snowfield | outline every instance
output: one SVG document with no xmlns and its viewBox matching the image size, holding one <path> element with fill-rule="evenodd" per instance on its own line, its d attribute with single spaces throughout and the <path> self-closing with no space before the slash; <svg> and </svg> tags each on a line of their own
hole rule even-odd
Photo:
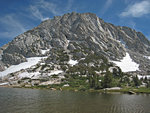
<svg viewBox="0 0 150 113">
<path fill-rule="evenodd" d="M 39 79 L 39 78 L 41 74 L 42 73 L 36 72 L 27 73 L 29 72 L 24 72 L 18 75 L 19 78 L 26 78 L 24 77 L 35 79 Z M 52 70 L 50 74 L 49 72 L 47 76 L 50 76 L 55 74 L 56 75 L 57 75 L 63 72 L 62 70 Z"/>
<path fill-rule="evenodd" d="M 76 65 L 78 62 L 79 61 L 70 59 L 68 63 L 69 64 L 72 66 Z"/>
<path fill-rule="evenodd" d="M 114 63 L 119 67 L 120 67 L 123 72 L 129 72 L 139 70 L 139 64 L 135 63 L 131 58 L 129 54 L 130 53 L 126 53 L 126 55 L 120 62 L 118 61 L 111 61 Z"/>
<path fill-rule="evenodd" d="M 67 48 L 69 46 L 70 40 L 67 40 Z"/>
<path fill-rule="evenodd" d="M 21 70 L 22 69 L 26 69 L 31 67 L 32 66 L 36 65 L 41 59 L 45 58 L 47 57 L 30 57 L 32 58 L 27 58 L 27 62 L 24 62 L 17 65 L 13 65 L 8 68 L 5 70 L 1 72 L 0 73 L 0 77 L 8 75 L 8 74 L 16 72 Z"/>
<path fill-rule="evenodd" d="M 150 75 L 146 75 L 142 76 L 143 75 L 138 75 L 139 80 L 140 79 L 143 78 L 143 80 L 146 76 L 148 80 L 149 78 L 150 80 Z"/>
<path fill-rule="evenodd" d="M 5 83 L 0 83 L 0 86 L 8 85 L 10 83 L 7 82 L 3 82 Z"/>
<path fill-rule="evenodd" d="M 33 78 L 36 79 L 33 77 L 38 77 L 40 73 L 38 72 L 31 73 L 25 72 L 22 73 L 17 76 L 20 78 L 25 78 L 25 77 L 29 78 Z"/>
<path fill-rule="evenodd" d="M 150 56 L 143 56 L 146 58 L 150 60 Z"/>
<path fill-rule="evenodd" d="M 52 70 L 50 74 L 49 72 L 49 75 L 55 75 L 53 74 L 57 75 L 63 72 L 62 70 L 53 70 L 53 72 Z"/>
<path fill-rule="evenodd" d="M 48 50 L 41 50 L 41 52 L 43 55 L 51 49 L 46 49 Z"/>
</svg>

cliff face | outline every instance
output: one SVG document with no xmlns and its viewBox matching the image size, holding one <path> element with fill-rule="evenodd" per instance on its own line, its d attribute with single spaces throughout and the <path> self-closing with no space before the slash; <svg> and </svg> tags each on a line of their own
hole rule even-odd
<svg viewBox="0 0 150 113">
<path fill-rule="evenodd" d="M 4 70 L 4 66 L 16 65 L 27 60 L 26 58 L 31 57 L 43 56 L 42 51 L 45 50 L 49 50 L 47 54 L 51 57 L 45 61 L 47 62 L 51 62 L 55 63 L 60 61 L 56 59 L 56 55 L 59 58 L 61 57 L 54 53 L 57 53 L 61 50 L 65 51 L 68 56 L 77 60 L 84 58 L 90 53 L 93 53 L 97 55 L 102 55 L 111 60 L 117 60 L 121 59 L 125 56 L 127 51 L 129 53 L 133 61 L 140 64 L 140 69 L 143 73 L 147 73 L 150 68 L 150 60 L 146 56 L 150 56 L 150 42 L 143 34 L 132 29 L 127 27 L 114 26 L 113 24 L 107 23 L 105 22 L 94 14 L 90 13 L 84 13 L 82 14 L 73 12 L 73 13 L 64 14 L 63 16 L 58 16 L 48 20 L 44 21 L 38 26 L 33 29 L 26 32 L 18 36 L 7 45 L 7 47 L 3 47 L 0 52 L 1 56 L 0 67 L 0 71 Z"/>
</svg>

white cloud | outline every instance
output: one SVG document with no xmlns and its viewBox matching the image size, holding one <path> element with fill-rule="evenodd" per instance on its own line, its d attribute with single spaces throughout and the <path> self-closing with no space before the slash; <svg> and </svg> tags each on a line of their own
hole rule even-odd
<svg viewBox="0 0 150 113">
<path fill-rule="evenodd" d="M 43 14 L 48 13 L 46 14 L 51 13 L 56 16 L 56 15 L 60 15 L 70 10 L 72 6 L 73 2 L 73 0 L 68 0 L 67 4 L 66 2 L 66 7 L 59 6 L 61 5 L 57 3 L 58 2 L 54 3 L 43 0 L 39 0 L 35 2 L 31 5 L 30 4 L 30 8 L 29 9 L 33 17 L 37 17 L 35 18 L 38 19 L 42 21 L 48 19 L 48 17 Z"/>
<path fill-rule="evenodd" d="M 101 11 L 102 15 L 103 14 L 108 10 L 111 5 L 113 1 L 114 0 L 107 0 L 104 5 L 103 9 Z"/>
<path fill-rule="evenodd" d="M 2 28 L 5 29 L 4 32 L 0 31 L 0 38 L 4 38 L 4 37 L 8 38 L 12 38 L 20 34 L 21 33 L 25 32 L 26 30 L 23 25 L 24 24 L 19 23 L 21 22 L 15 18 L 15 15 L 10 14 L 8 15 L 3 16 L 5 17 L 0 18 L 0 25 L 4 27 Z"/>
<path fill-rule="evenodd" d="M 32 6 L 31 4 L 30 8 L 31 14 L 38 19 L 40 19 L 42 22 L 44 19 L 44 18 L 40 11 L 39 10 L 36 6 Z"/>
<path fill-rule="evenodd" d="M 3 30 L 0 30 L 0 38 L 7 38 L 11 39 L 20 34 L 28 30 L 28 28 L 32 28 L 32 25 L 28 24 L 27 23 L 31 23 L 25 18 L 27 18 L 31 20 L 35 19 L 38 20 L 43 21 L 49 19 L 49 17 L 48 16 L 52 14 L 56 16 L 56 15 L 60 15 L 67 12 L 71 10 L 73 2 L 73 0 L 67 0 L 67 4 L 66 2 L 64 6 L 65 7 L 61 6 L 61 2 L 57 1 L 54 3 L 44 0 L 37 0 L 33 2 L 32 3 L 24 9 L 25 13 L 19 12 L 21 13 L 15 12 L 10 14 L 6 14 L 2 16 L 4 17 L 0 17 L 0 25 Z M 22 21 L 26 19 L 26 23 L 25 22 Z M 24 27 L 28 27 L 27 29 Z"/>
<path fill-rule="evenodd" d="M 150 1 L 149 0 L 145 0 L 143 1 L 134 3 L 134 4 L 128 6 L 125 10 L 126 11 L 124 11 L 119 15 L 122 17 L 126 17 L 130 16 L 135 17 L 141 17 L 142 16 L 150 13 Z"/>
<path fill-rule="evenodd" d="M 38 3 L 38 7 L 43 9 L 43 10 L 51 12 L 53 15 L 60 15 L 61 14 L 59 10 L 58 11 L 59 7 L 57 6 L 58 5 L 50 2 L 48 2 L 44 0 L 40 0 L 39 5 Z"/>
</svg>

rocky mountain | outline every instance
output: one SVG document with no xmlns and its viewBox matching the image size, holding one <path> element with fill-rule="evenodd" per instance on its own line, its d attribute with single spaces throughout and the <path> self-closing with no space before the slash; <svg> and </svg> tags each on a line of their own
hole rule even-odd
<svg viewBox="0 0 150 113">
<path fill-rule="evenodd" d="M 94 14 L 90 13 L 81 13 L 83 14 L 73 12 L 71 13 L 65 14 L 62 16 L 56 16 L 52 19 L 45 20 L 38 26 L 14 38 L 11 42 L 4 46 L 0 48 L 0 72 L 1 76 L 5 74 L 3 73 L 8 69 L 13 65 L 18 65 L 21 63 L 28 62 L 30 58 L 35 57 L 45 58 L 39 61 L 38 64 L 33 66 L 33 64 L 31 68 L 21 70 L 13 71 L 13 74 L 16 73 L 20 73 L 24 72 L 34 76 L 35 71 L 40 75 L 45 72 L 45 74 L 51 73 L 55 70 L 54 74 L 58 74 L 57 71 L 63 70 L 62 74 L 65 75 L 66 72 L 74 66 L 78 65 L 95 66 L 99 66 L 104 65 L 106 59 L 111 63 L 107 63 L 107 66 L 115 66 L 115 63 L 119 62 L 128 55 L 129 59 L 136 64 L 137 68 L 133 70 L 131 68 L 128 72 L 134 72 L 142 74 L 150 74 L 150 41 L 140 32 L 138 32 L 128 27 L 124 27 L 116 26 L 112 24 L 105 22 Z M 127 63 L 125 68 L 131 67 L 130 62 Z M 8 72 L 6 75 L 12 74 Z M 118 62 L 112 62 L 116 60 Z M 34 72 L 32 74 L 29 72 Z"/>
</svg>

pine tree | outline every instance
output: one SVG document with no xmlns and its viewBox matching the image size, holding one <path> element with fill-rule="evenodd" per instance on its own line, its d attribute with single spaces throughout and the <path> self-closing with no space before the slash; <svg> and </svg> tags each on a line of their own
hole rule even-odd
<svg viewBox="0 0 150 113">
<path fill-rule="evenodd" d="M 97 74 L 94 72 L 93 71 L 89 77 L 89 83 L 90 87 L 96 89 L 100 88 L 99 78 Z"/>
<path fill-rule="evenodd" d="M 134 77 L 133 78 L 134 86 L 139 86 L 141 83 L 137 76 L 137 75 Z"/>
<path fill-rule="evenodd" d="M 107 71 L 104 77 L 103 86 L 103 88 L 108 88 L 112 87 L 112 74 L 108 71 Z"/>
</svg>

